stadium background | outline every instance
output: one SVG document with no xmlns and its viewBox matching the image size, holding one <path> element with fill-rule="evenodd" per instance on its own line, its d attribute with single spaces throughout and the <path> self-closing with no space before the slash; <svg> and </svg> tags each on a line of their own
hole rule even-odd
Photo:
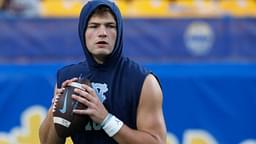
<svg viewBox="0 0 256 144">
<path fill-rule="evenodd" d="M 217 143 L 226 144 L 256 144 L 256 36 L 256 1 L 252 0 L 116 0 L 125 18 L 125 54 L 140 63 L 153 70 L 159 77 L 163 87 L 164 101 L 163 107 L 168 133 L 168 144 L 213 144 Z M 16 13 L 10 13 L 5 6 L 0 12 L 0 126 L 0 144 L 34 144 L 39 143 L 38 136 L 38 128 L 46 113 L 51 101 L 55 80 L 56 70 L 65 65 L 77 62 L 84 59 L 79 40 L 77 30 L 78 16 L 81 8 L 86 0 L 41 0 L 36 5 L 38 12 L 34 15 L 21 15 L 20 11 Z M 24 5 L 21 0 L 19 5 Z M 71 143 L 69 139 L 66 143 Z"/>
</svg>

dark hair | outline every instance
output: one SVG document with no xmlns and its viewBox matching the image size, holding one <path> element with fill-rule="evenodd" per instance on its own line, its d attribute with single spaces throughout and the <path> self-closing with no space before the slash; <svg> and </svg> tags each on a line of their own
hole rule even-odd
<svg viewBox="0 0 256 144">
<path fill-rule="evenodd" d="M 115 17 L 114 13 L 112 11 L 109 7 L 102 5 L 98 7 L 92 12 L 91 16 L 94 15 L 103 16 L 108 13 L 109 13 L 114 17 Z"/>
</svg>

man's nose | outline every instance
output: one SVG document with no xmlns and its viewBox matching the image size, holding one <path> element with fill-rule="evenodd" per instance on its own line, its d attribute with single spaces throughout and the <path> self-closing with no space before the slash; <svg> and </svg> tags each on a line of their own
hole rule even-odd
<svg viewBox="0 0 256 144">
<path fill-rule="evenodd" d="M 107 36 L 107 32 L 105 27 L 103 25 L 101 28 L 100 26 L 99 33 L 99 37 L 106 37 Z"/>
</svg>

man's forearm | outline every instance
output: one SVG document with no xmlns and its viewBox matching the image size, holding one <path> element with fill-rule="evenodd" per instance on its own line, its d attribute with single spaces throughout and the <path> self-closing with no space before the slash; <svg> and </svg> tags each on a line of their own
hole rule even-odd
<svg viewBox="0 0 256 144">
<path fill-rule="evenodd" d="M 48 112 L 47 116 L 42 123 L 39 130 L 39 136 L 41 144 L 53 144 L 51 143 L 57 144 L 61 144 L 65 143 L 65 139 L 63 138 L 58 137 L 57 132 L 56 134 L 55 128 L 53 122 L 52 108 L 50 108 Z"/>
</svg>

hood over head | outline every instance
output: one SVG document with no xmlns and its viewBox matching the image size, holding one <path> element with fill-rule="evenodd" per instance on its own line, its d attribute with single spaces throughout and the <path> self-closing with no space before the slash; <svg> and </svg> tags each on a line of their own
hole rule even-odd
<svg viewBox="0 0 256 144">
<path fill-rule="evenodd" d="M 122 57 L 123 41 L 123 22 L 121 14 L 118 7 L 115 4 L 115 3 L 108 0 L 90 0 L 82 9 L 79 19 L 79 35 L 81 43 L 82 46 L 89 66 L 90 67 L 97 67 L 95 68 L 104 67 L 109 67 L 116 64 L 121 58 Z M 103 63 L 105 64 L 97 64 L 88 50 L 86 46 L 85 33 L 88 23 L 89 20 L 91 16 L 95 9 L 99 7 L 100 6 L 105 6 L 109 8 L 111 8 L 110 9 L 114 15 L 116 21 L 117 31 L 117 35 L 115 45 L 113 50 L 111 54 L 107 57 L 105 62 Z"/>
</svg>

